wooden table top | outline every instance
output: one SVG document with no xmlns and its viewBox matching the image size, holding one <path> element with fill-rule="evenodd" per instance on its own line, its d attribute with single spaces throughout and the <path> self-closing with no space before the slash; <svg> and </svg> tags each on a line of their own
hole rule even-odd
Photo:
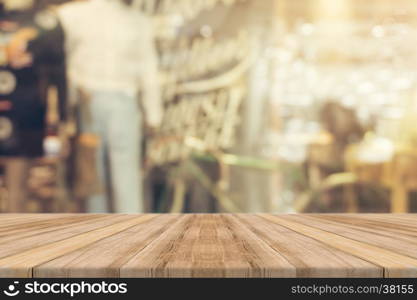
<svg viewBox="0 0 417 300">
<path fill-rule="evenodd" d="M 2 214 L 0 218 L 0 277 L 221 277 L 417 277 L 417 215 L 370 215 L 272 215 L 268 214 L 246 215 L 191 215 L 158 215 L 52 214 L 48 215 L 30 214 Z"/>
</svg>

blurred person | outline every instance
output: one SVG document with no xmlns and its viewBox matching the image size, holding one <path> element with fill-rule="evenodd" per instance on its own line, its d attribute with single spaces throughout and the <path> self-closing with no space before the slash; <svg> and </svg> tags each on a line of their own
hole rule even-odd
<svg viewBox="0 0 417 300">
<path fill-rule="evenodd" d="M 52 9 L 40 9 L 38 1 L 30 0 L 0 0 L 0 157 L 6 157 L 6 183 L 8 191 L 9 212 L 22 212 L 24 208 L 29 167 L 31 160 L 44 155 L 44 142 L 48 132 L 47 109 L 51 100 L 58 101 L 59 110 L 57 122 L 65 120 L 66 85 L 65 59 L 63 47 L 64 41 L 63 32 L 56 14 Z M 54 93 L 54 100 L 49 96 Z"/>
<path fill-rule="evenodd" d="M 131 7 L 130 1 L 116 0 L 87 0 L 67 3 L 60 7 L 59 14 L 65 30 L 67 42 L 69 76 L 71 83 L 79 93 L 79 103 L 82 117 L 80 127 L 82 133 L 92 133 L 98 137 L 98 147 L 96 155 L 96 164 L 97 172 L 103 188 L 87 198 L 86 210 L 91 213 L 109 212 L 111 207 L 118 213 L 139 213 L 144 211 L 141 168 L 142 117 L 140 110 L 140 103 L 143 107 L 147 126 L 154 130 L 160 125 L 162 117 L 162 104 L 158 82 L 157 57 L 154 45 L 151 22 L 141 13 Z"/>
</svg>

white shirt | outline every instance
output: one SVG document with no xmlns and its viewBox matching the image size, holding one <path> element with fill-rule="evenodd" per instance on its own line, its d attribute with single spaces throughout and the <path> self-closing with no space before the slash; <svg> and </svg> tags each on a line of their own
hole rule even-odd
<svg viewBox="0 0 417 300">
<path fill-rule="evenodd" d="M 75 85 L 94 90 L 113 90 L 124 91 L 134 97 L 141 88 L 143 95 L 142 99 L 147 119 L 150 125 L 159 125 L 162 118 L 162 103 L 158 78 L 158 69 L 157 57 L 154 45 L 151 21 L 141 13 L 125 5 L 118 0 L 88 0 L 90 1 L 73 2 L 61 6 L 58 13 L 65 32 L 68 56 L 68 69 L 70 81 Z"/>
</svg>

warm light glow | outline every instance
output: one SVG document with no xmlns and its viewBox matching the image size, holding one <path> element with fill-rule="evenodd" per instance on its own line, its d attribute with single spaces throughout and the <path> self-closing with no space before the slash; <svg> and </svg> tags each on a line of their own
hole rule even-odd
<svg viewBox="0 0 417 300">
<path fill-rule="evenodd" d="M 314 13 L 314 19 L 322 21 L 337 21 L 344 20 L 352 18 L 353 10 L 352 12 L 353 5 L 353 1 L 349 0 L 316 0 L 313 7 Z"/>
</svg>

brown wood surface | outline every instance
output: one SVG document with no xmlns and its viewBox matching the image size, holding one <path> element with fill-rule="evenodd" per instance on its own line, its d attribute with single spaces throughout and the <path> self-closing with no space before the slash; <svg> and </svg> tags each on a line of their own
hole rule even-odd
<svg viewBox="0 0 417 300">
<path fill-rule="evenodd" d="M 0 216 L 0 277 L 221 277 L 417 277 L 417 215 L 407 214 L 380 214 L 276 215 L 266 214 L 246 215 L 242 214 L 136 215 L 75 214 L 29 215 L 5 214 Z"/>
</svg>

